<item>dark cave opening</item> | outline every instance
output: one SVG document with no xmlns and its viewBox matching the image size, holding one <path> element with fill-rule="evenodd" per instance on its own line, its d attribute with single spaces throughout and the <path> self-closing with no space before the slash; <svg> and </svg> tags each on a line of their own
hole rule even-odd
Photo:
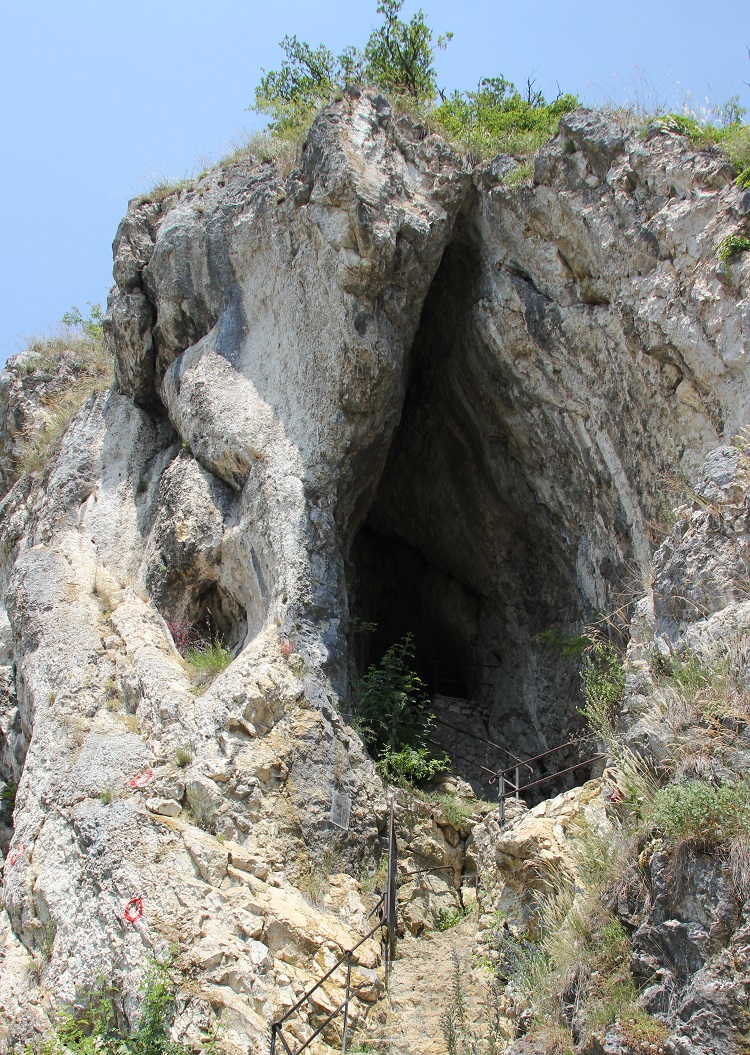
<svg viewBox="0 0 750 1055">
<path fill-rule="evenodd" d="M 464 673 L 470 660 L 473 623 L 470 611 L 472 600 L 462 596 L 461 619 L 455 618 L 459 608 L 452 609 L 441 602 L 447 595 L 462 590 L 459 584 L 451 580 L 430 563 L 423 553 L 402 539 L 384 535 L 365 524 L 358 534 L 353 551 L 358 585 L 357 596 L 358 612 L 362 612 L 359 625 L 370 624 L 357 632 L 356 661 L 360 670 L 381 658 L 390 645 L 411 633 L 414 646 L 414 668 L 432 694 L 438 692 L 441 676 L 452 671 L 459 680 L 457 688 L 466 689 Z"/>
<path fill-rule="evenodd" d="M 232 653 L 236 653 L 242 645 L 247 635 L 247 615 L 243 607 L 216 581 L 191 581 L 185 576 L 175 571 L 169 578 L 167 584 L 154 594 L 160 611 L 168 625 L 190 633 L 205 642 L 218 642 Z"/>
<path fill-rule="evenodd" d="M 481 297 L 469 225 L 450 244 L 426 301 L 412 352 L 409 382 L 401 418 L 374 501 L 350 548 L 349 579 L 352 666 L 360 674 L 406 633 L 414 635 L 414 668 L 429 688 L 437 718 L 433 739 L 449 753 L 455 771 L 485 797 L 498 794 L 492 775 L 513 763 L 513 757 L 530 758 L 565 743 L 581 732 L 580 663 L 547 647 L 537 635 L 551 627 L 577 634 L 590 614 L 579 587 L 570 527 L 540 501 L 545 468 L 543 452 L 524 449 L 513 429 L 518 412 L 504 386 L 504 379 L 477 332 L 473 308 Z M 572 746 L 535 764 L 524 783 L 561 770 L 586 758 L 586 749 Z M 527 801 L 535 802 L 588 779 L 592 771 L 585 768 L 528 792 Z M 371 632 L 361 632 L 362 624 L 376 624 Z"/>
</svg>

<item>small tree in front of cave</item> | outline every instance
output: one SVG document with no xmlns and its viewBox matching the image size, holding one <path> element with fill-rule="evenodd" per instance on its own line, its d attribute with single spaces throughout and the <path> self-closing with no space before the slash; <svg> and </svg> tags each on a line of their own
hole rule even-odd
<svg viewBox="0 0 750 1055">
<path fill-rule="evenodd" d="M 414 655 L 413 635 L 409 634 L 388 649 L 379 664 L 370 666 L 361 681 L 355 703 L 355 712 L 364 736 L 375 756 L 382 778 L 390 783 L 414 785 L 425 782 L 445 768 L 446 756 L 432 753 L 429 746 L 430 732 L 435 722 L 425 684 L 411 666 Z"/>
</svg>

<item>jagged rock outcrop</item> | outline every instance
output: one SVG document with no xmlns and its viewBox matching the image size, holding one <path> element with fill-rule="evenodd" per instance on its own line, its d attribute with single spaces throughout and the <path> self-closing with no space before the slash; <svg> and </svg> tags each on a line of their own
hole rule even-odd
<svg viewBox="0 0 750 1055">
<path fill-rule="evenodd" d="M 132 1021 L 147 957 L 177 945 L 179 968 L 200 982 L 181 991 L 177 1033 L 196 1044 L 217 1017 L 228 1051 L 266 1050 L 268 1021 L 310 982 L 316 948 L 333 953 L 354 942 L 367 910 L 354 879 L 340 878 L 321 909 L 300 901 L 301 877 L 336 871 L 360 874 L 376 863 L 386 812 L 385 791 L 356 733 L 347 724 L 353 619 L 379 622 L 369 653 L 412 629 L 423 671 L 444 657 L 492 672 L 470 693 L 491 735 L 526 755 L 562 739 L 577 726 L 577 674 L 569 660 L 546 650 L 535 635 L 553 624 L 569 629 L 616 597 L 632 565 L 645 570 L 662 473 L 696 470 L 707 452 L 743 426 L 750 392 L 745 360 L 750 346 L 749 253 L 723 269 L 715 259 L 720 238 L 745 222 L 750 205 L 721 156 L 692 152 L 680 137 L 653 129 L 644 141 L 594 113 L 570 114 L 537 158 L 533 183 L 508 188 L 491 167 L 470 172 L 456 153 L 378 97 L 352 93 L 322 112 L 310 131 L 299 168 L 284 176 L 269 162 L 219 168 L 163 202 L 133 202 L 115 240 L 114 282 L 106 325 L 115 364 L 115 386 L 82 406 L 40 484 L 24 475 L 0 502 L 3 614 L 0 626 L 0 778 L 15 791 L 15 810 L 0 830 L 6 855 L 0 933 L 0 1042 L 8 1050 L 40 1036 L 52 1016 L 104 973 L 121 987 L 123 1016 Z M 469 836 L 429 810 L 419 823 L 401 827 L 405 849 L 415 866 L 449 864 L 455 874 L 432 884 L 410 908 L 414 931 L 457 894 Z M 166 625 L 198 627 L 230 648 L 232 663 L 209 684 L 199 684 Z M 351 829 L 335 830 L 328 816 L 334 789 L 352 799 Z M 131 898 L 143 900 L 143 915 L 133 923 L 122 915 Z M 375 948 L 362 955 L 362 970 L 377 968 Z"/>
</svg>

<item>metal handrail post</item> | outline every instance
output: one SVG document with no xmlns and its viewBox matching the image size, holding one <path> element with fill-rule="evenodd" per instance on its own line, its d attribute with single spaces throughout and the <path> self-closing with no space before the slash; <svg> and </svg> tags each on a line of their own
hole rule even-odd
<svg viewBox="0 0 750 1055">
<path fill-rule="evenodd" d="M 498 777 L 499 799 L 499 823 L 501 827 L 505 824 L 505 776 L 499 773 Z"/>
<path fill-rule="evenodd" d="M 520 800 L 520 767 L 517 765 L 515 768 L 515 796 L 517 801 Z"/>
<path fill-rule="evenodd" d="M 347 967 L 346 988 L 344 1014 L 342 1036 L 342 1055 L 346 1055 L 347 1032 L 348 1024 L 348 1017 L 350 993 L 351 974 L 352 964 L 351 953 L 347 954 Z"/>
<path fill-rule="evenodd" d="M 270 1055 L 275 1055 L 276 1045 L 276 1036 L 277 1024 L 272 1022 L 271 1036 Z"/>
<path fill-rule="evenodd" d="M 394 795 L 392 789 L 389 793 L 389 836 L 388 859 L 388 876 L 384 904 L 384 922 L 386 926 L 386 975 L 388 975 L 389 966 L 395 955 L 397 931 L 397 897 L 396 882 L 397 860 L 397 848 L 395 834 Z"/>
</svg>

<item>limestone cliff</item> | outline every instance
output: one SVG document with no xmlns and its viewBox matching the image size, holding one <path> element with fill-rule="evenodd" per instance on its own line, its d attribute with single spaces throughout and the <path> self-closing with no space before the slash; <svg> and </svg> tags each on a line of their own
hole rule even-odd
<svg viewBox="0 0 750 1055">
<path fill-rule="evenodd" d="M 41 1036 L 54 1014 L 105 975 L 121 988 L 124 1021 L 137 1015 L 138 987 L 149 956 L 176 947 L 183 978 L 175 1034 L 197 1045 L 217 1020 L 226 1051 L 265 1051 L 269 1021 L 357 937 L 370 907 L 357 880 L 377 863 L 386 793 L 355 731 L 346 723 L 352 672 L 405 632 L 414 632 L 420 670 L 439 693 L 441 661 L 456 661 L 485 732 L 525 757 L 561 741 L 579 727 L 577 671 L 536 637 L 552 625 L 569 631 L 617 602 L 625 583 L 651 561 L 650 529 L 667 475 L 695 475 L 709 450 L 732 439 L 745 423 L 750 392 L 750 253 L 719 266 L 717 244 L 748 221 L 750 194 L 735 187 L 729 163 L 656 126 L 643 139 L 594 112 L 571 113 L 536 158 L 533 180 L 514 187 L 502 182 L 510 159 L 472 169 L 443 142 L 375 96 L 352 93 L 317 117 L 294 172 L 254 160 L 214 170 L 190 188 L 158 201 L 133 201 L 114 242 L 114 280 L 106 322 L 116 384 L 83 405 L 42 477 L 21 476 L 1 501 L 0 778 L 18 791 L 7 831 L 0 941 L 0 1043 L 9 1051 Z M 401 835 L 410 861 L 453 867 L 453 877 L 432 879 L 406 916 L 415 933 L 459 896 L 469 835 L 435 808 L 406 819 Z M 209 684 L 198 684 L 172 638 L 184 626 L 201 627 L 231 649 L 231 664 Z M 299 895 L 302 878 L 338 871 L 316 908 Z M 352 799 L 351 828 L 333 829 L 328 815 L 334 789 Z M 375 945 L 360 957 L 374 1000 L 381 985 Z M 481 764 L 498 768 L 489 754 L 456 771 L 483 791 Z M 376 635 L 359 655 L 353 631 L 357 620 L 378 623 Z M 131 898 L 141 898 L 143 915 L 133 923 L 122 916 Z M 14 412 L 8 398 L 1 425 L 7 450 Z M 10 363 L 1 392 L 13 392 L 18 368 Z"/>
</svg>

